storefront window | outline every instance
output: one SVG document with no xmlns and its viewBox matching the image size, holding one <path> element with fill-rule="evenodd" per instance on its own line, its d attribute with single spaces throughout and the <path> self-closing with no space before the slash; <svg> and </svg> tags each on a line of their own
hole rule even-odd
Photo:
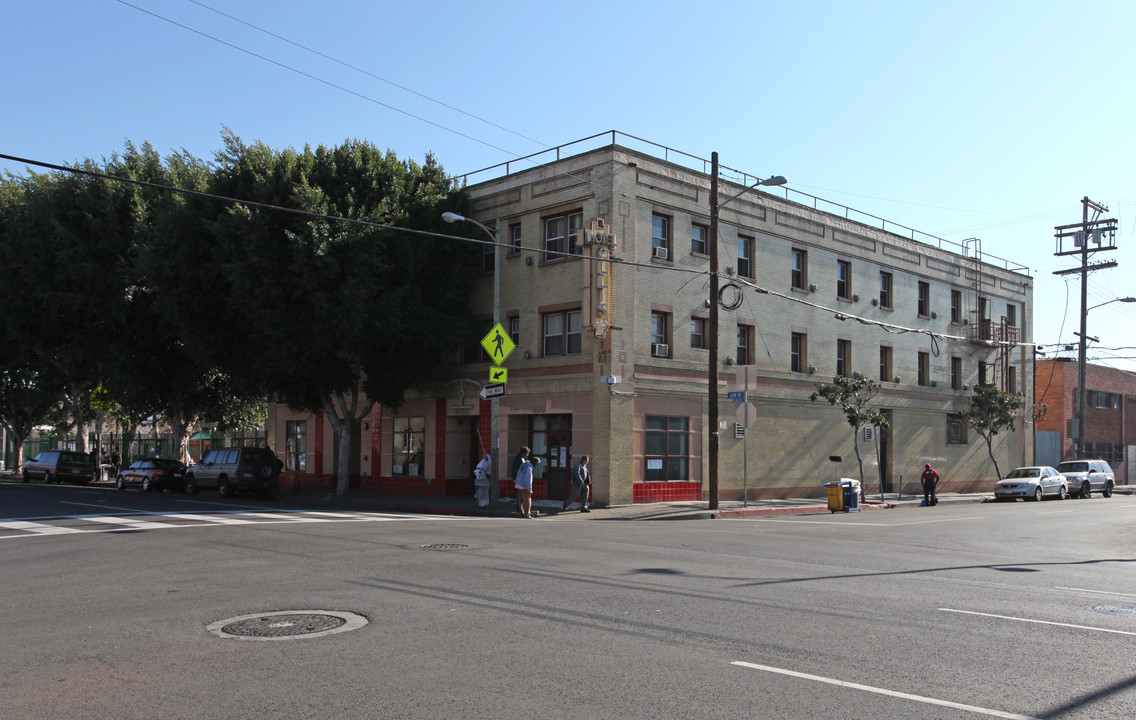
<svg viewBox="0 0 1136 720">
<path fill-rule="evenodd" d="M 645 456 L 646 469 L 645 480 L 649 482 L 668 481 L 689 481 L 689 419 L 685 417 L 646 416 Z"/>
<path fill-rule="evenodd" d="M 306 421 L 286 421 L 286 455 L 285 470 L 289 472 L 307 472 L 306 457 Z"/>
<path fill-rule="evenodd" d="M 393 460 L 392 475 L 397 476 L 405 476 L 420 477 L 424 475 L 425 417 L 395 417 L 393 424 L 393 443 L 392 456 Z"/>
</svg>

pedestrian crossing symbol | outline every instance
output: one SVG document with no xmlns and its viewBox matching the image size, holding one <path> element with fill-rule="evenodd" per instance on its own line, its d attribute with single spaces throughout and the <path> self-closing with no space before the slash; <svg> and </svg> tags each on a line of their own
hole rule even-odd
<svg viewBox="0 0 1136 720">
<path fill-rule="evenodd" d="M 481 345 L 489 355 L 494 365 L 500 366 L 516 347 L 516 345 L 500 323 L 497 323 L 486 335 L 481 341 Z"/>
</svg>

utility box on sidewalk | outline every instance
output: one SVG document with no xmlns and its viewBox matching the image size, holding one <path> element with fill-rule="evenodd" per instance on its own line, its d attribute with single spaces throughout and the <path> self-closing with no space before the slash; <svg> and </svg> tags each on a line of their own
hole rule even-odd
<svg viewBox="0 0 1136 720">
<path fill-rule="evenodd" d="M 827 491 L 828 507 L 831 513 L 844 510 L 844 488 L 841 482 L 837 481 L 824 484 Z"/>
</svg>

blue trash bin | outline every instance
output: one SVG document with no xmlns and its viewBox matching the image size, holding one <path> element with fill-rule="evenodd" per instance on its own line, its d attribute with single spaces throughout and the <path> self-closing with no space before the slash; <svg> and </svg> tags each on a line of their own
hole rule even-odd
<svg viewBox="0 0 1136 720">
<path fill-rule="evenodd" d="M 849 481 L 843 481 L 841 484 L 843 500 L 843 509 L 845 512 L 854 511 L 859 511 L 858 500 L 858 494 L 855 490 L 854 484 Z"/>
</svg>

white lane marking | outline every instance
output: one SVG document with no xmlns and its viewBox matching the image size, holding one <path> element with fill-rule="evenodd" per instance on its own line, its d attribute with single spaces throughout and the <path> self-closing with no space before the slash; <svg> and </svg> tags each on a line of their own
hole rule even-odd
<svg viewBox="0 0 1136 720">
<path fill-rule="evenodd" d="M 1041 620 L 970 611 L 946 608 L 939 608 L 940 611 L 1015 621 L 1022 622 L 1063 627 L 1132 636 L 1136 636 L 1136 632 L 1118 630 Z"/>
<path fill-rule="evenodd" d="M 166 516 L 172 519 L 187 519 L 223 525 L 238 525 L 257 524 L 256 521 L 245 520 L 225 514 L 208 515 L 202 514 L 178 513 L 171 513 Z"/>
<path fill-rule="evenodd" d="M 130 508 L 111 506 L 104 504 L 81 503 L 66 501 L 60 501 L 60 504 L 64 504 L 97 508 L 101 510 L 111 510 L 141 515 L 146 515 L 157 514 L 134 508 Z"/>
<path fill-rule="evenodd" d="M 147 530 L 165 529 L 176 527 L 176 525 L 116 516 L 89 516 L 82 519 L 85 521 L 101 523 L 111 525 L 117 525 L 132 529 Z"/>
<path fill-rule="evenodd" d="M 41 523 L 37 523 L 25 521 L 5 521 L 0 523 L 0 529 L 8 529 L 24 531 L 40 535 L 80 533 L 85 531 L 73 528 L 54 526 Z"/>
<path fill-rule="evenodd" d="M 1013 720 L 1039 720 L 1030 716 L 1011 713 L 922 696 L 855 683 L 768 666 L 741 661 L 734 661 L 730 664 L 773 673 L 820 682 L 846 688 L 853 689 L 940 706 L 948 707 L 995 717 Z"/>
<path fill-rule="evenodd" d="M 1057 586 L 1056 589 L 1078 592 L 1082 592 L 1094 594 L 1111 595 L 1129 597 L 1136 597 L 1136 593 L 1129 593 L 1113 592 L 1098 590 Z"/>
<path fill-rule="evenodd" d="M 860 522 L 852 523 L 831 521 L 809 520 L 789 520 L 766 518 L 731 518 L 735 521 L 739 520 L 745 522 L 781 523 L 792 524 L 811 524 L 809 525 L 823 524 L 838 525 L 850 527 L 887 527 L 891 525 L 887 523 L 872 523 Z"/>
</svg>

